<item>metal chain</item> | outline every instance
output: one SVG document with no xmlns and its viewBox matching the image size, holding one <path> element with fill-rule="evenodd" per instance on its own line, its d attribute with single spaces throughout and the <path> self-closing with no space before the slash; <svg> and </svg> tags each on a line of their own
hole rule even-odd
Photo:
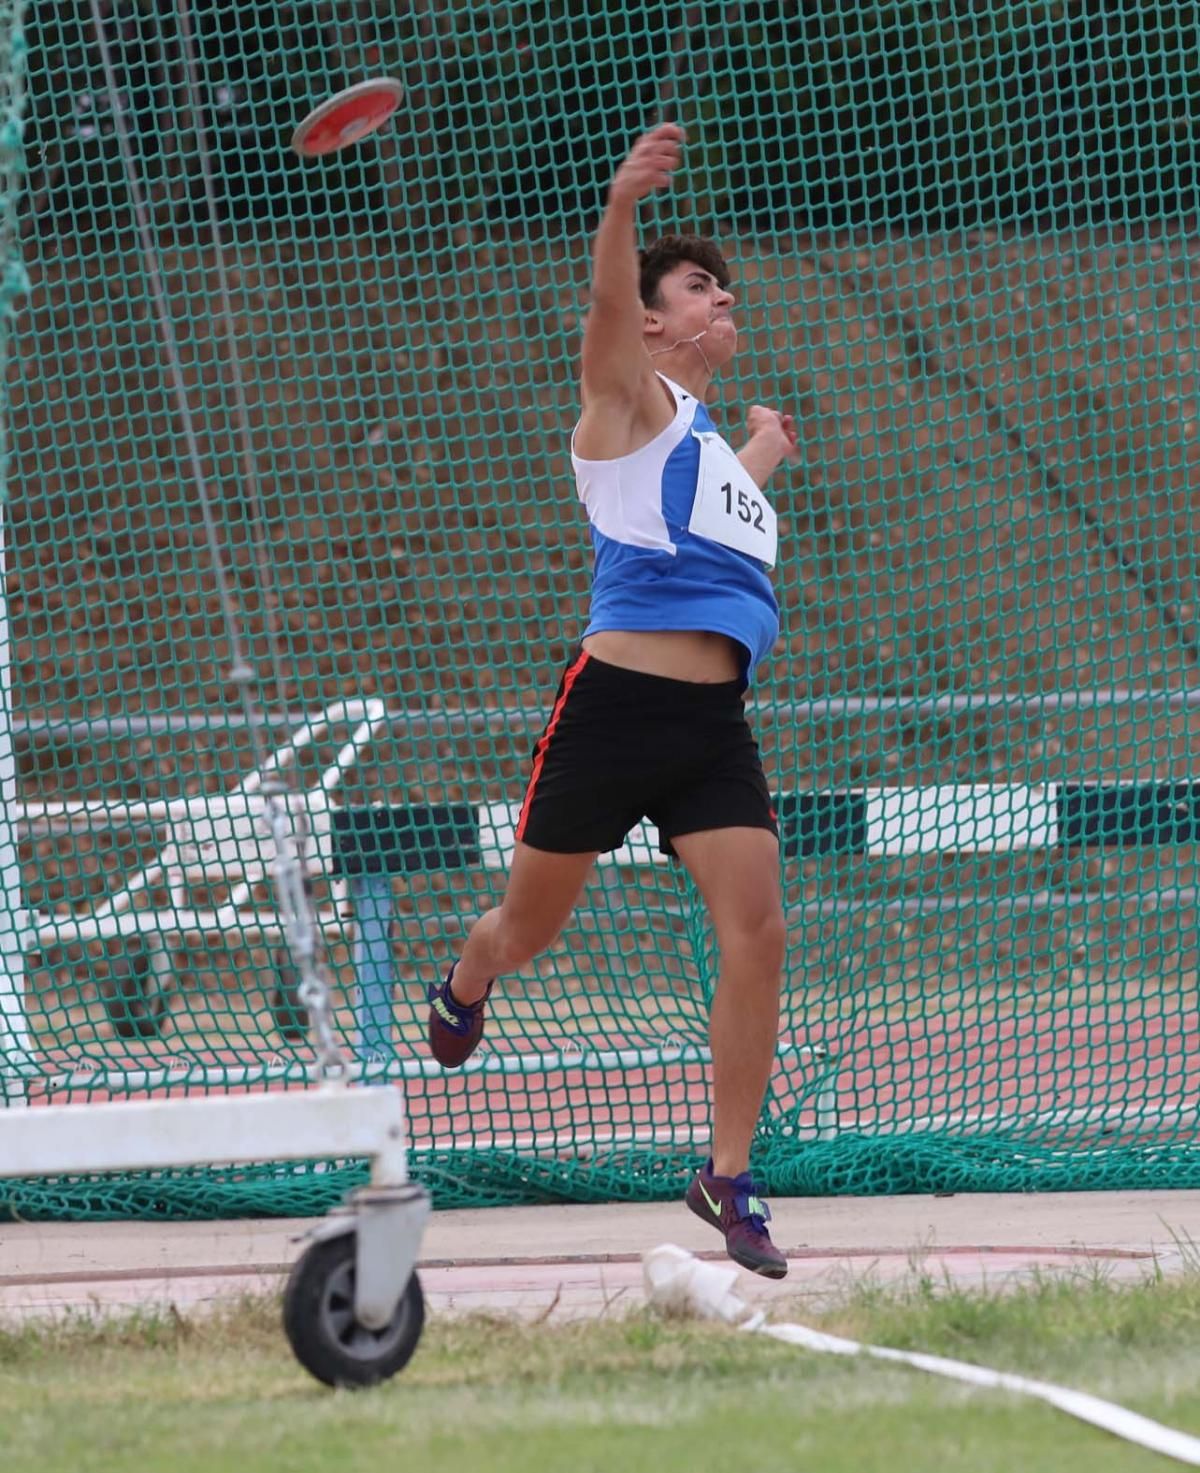
<svg viewBox="0 0 1200 1473">
<path fill-rule="evenodd" d="M 268 779 L 262 786 L 266 816 L 274 841 L 273 875 L 281 919 L 291 955 L 300 977 L 298 996 L 308 1013 L 311 1043 L 322 1074 L 328 1078 L 344 1076 L 347 1062 L 334 1033 L 330 991 L 321 962 L 320 931 L 317 925 L 305 855 L 306 823 L 303 813 L 293 815 L 288 800 L 294 793 L 283 780 Z"/>
</svg>

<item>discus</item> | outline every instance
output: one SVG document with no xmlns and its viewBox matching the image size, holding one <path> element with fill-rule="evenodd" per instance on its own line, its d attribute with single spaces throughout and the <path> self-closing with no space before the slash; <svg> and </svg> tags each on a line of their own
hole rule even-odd
<svg viewBox="0 0 1200 1473">
<path fill-rule="evenodd" d="M 290 141 L 291 148 L 303 157 L 317 157 L 330 154 L 353 144 L 380 128 L 395 111 L 403 95 L 403 84 L 392 78 L 383 77 L 361 81 L 331 97 L 308 113 L 296 128 Z"/>
</svg>

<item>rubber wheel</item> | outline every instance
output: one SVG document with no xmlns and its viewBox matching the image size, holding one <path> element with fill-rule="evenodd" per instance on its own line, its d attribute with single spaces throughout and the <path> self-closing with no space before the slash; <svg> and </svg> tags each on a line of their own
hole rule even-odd
<svg viewBox="0 0 1200 1473">
<path fill-rule="evenodd" d="M 317 1380 L 334 1387 L 359 1388 L 378 1384 L 401 1371 L 416 1349 L 424 1325 L 424 1298 L 415 1270 L 404 1289 L 389 1324 L 378 1332 L 360 1325 L 354 1317 L 357 1240 L 353 1231 L 310 1245 L 294 1265 L 284 1293 L 283 1320 L 285 1333 L 298 1360 Z"/>
</svg>

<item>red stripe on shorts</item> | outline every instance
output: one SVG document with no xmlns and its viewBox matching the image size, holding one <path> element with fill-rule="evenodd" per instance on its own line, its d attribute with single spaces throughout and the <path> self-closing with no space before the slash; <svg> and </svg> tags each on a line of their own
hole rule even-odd
<svg viewBox="0 0 1200 1473">
<path fill-rule="evenodd" d="M 562 692 L 556 702 L 546 729 L 536 745 L 532 772 L 523 802 L 521 814 L 515 836 L 517 840 L 522 840 L 535 791 L 544 763 L 549 744 L 558 724 L 563 709 L 576 679 L 590 658 L 588 652 L 584 651 L 564 675 Z"/>
</svg>

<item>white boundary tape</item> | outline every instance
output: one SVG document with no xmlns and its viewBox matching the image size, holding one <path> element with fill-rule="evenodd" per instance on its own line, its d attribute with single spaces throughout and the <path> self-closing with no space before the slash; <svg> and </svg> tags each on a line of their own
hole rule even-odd
<svg viewBox="0 0 1200 1473">
<path fill-rule="evenodd" d="M 1200 1438 L 1168 1427 L 1091 1394 L 943 1357 L 868 1345 L 819 1332 L 798 1324 L 767 1324 L 765 1312 L 754 1310 L 733 1292 L 736 1270 L 700 1261 L 676 1245 L 662 1245 L 642 1255 L 647 1302 L 662 1309 L 714 1319 L 819 1353 L 865 1356 L 902 1364 L 976 1386 L 1009 1391 L 1038 1398 L 1064 1412 L 1134 1444 L 1192 1466 L 1200 1467 Z"/>
</svg>

